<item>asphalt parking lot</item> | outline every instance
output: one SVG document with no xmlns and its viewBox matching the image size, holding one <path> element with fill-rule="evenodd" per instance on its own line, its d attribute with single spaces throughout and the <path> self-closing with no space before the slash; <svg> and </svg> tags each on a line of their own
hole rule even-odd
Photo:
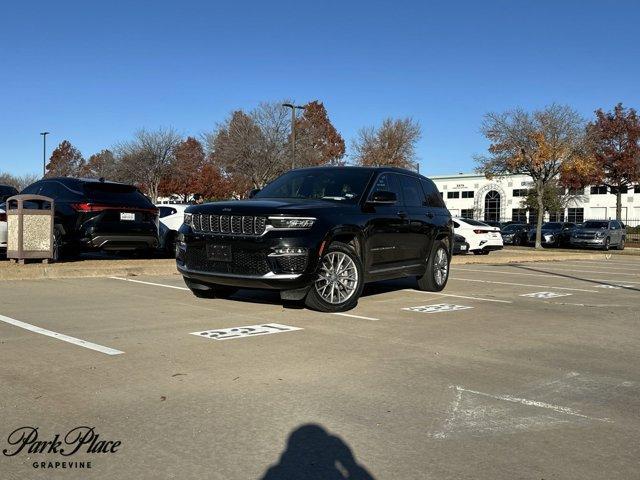
<svg viewBox="0 0 640 480">
<path fill-rule="evenodd" d="M 0 395 L 4 449 L 8 433 L 21 426 L 34 426 L 47 439 L 81 425 L 93 426 L 102 438 L 123 442 L 116 454 L 77 454 L 72 461 L 92 461 L 92 469 L 66 471 L 34 468 L 33 462 L 61 460 L 59 455 L 24 453 L 0 459 L 0 478 L 78 478 L 281 479 L 285 478 L 466 479 L 637 479 L 640 450 L 640 257 L 604 257 L 600 260 L 493 265 L 454 265 L 448 287 L 440 294 L 418 292 L 408 280 L 369 285 L 357 308 L 345 314 L 323 314 L 282 304 L 275 293 L 242 291 L 230 299 L 198 300 L 187 290 L 179 276 L 164 276 L 5 281 L 0 292 L 0 361 L 2 376 Z"/>
</svg>

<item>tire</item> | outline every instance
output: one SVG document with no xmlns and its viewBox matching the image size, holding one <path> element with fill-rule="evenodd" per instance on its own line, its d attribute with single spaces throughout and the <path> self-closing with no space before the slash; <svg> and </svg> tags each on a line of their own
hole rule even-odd
<svg viewBox="0 0 640 480">
<path fill-rule="evenodd" d="M 621 238 L 620 245 L 619 243 L 618 250 L 624 250 L 625 246 L 625 238 Z"/>
<path fill-rule="evenodd" d="M 52 262 L 58 262 L 62 260 L 64 256 L 63 252 L 62 241 L 62 235 L 58 229 L 55 229 L 53 235 L 53 245 Z"/>
<path fill-rule="evenodd" d="M 603 246 L 603 250 L 605 251 L 609 251 L 610 247 L 610 239 L 611 238 L 607 237 Z"/>
<path fill-rule="evenodd" d="M 305 305 L 311 309 L 323 312 L 339 312 L 349 310 L 355 307 L 363 289 L 364 283 L 363 267 L 361 260 L 354 249 L 349 245 L 339 242 L 333 242 L 326 249 L 320 261 L 317 277 L 311 286 L 304 300 Z"/>
<path fill-rule="evenodd" d="M 208 284 L 196 282 L 183 276 L 186 285 L 197 298 L 206 298 L 210 299 L 215 298 L 226 298 L 234 294 L 239 288 L 224 285 Z"/>
<path fill-rule="evenodd" d="M 426 271 L 421 277 L 417 277 L 418 290 L 436 292 L 444 289 L 447 283 L 449 276 L 451 258 L 446 243 L 442 241 L 437 241 L 432 248 L 428 258 L 426 260 Z"/>
</svg>

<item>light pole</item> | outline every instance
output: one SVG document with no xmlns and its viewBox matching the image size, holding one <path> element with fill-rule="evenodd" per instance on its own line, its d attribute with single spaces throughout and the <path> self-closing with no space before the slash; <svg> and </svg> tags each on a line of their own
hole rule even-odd
<svg viewBox="0 0 640 480">
<path fill-rule="evenodd" d="M 298 106 L 289 103 L 285 103 L 281 106 L 291 108 L 292 115 L 291 126 L 291 131 L 292 153 L 292 169 L 296 168 L 295 167 L 295 133 L 296 113 L 296 109 L 304 110 L 306 106 Z"/>
<path fill-rule="evenodd" d="M 51 132 L 46 131 L 39 134 L 43 136 L 43 178 L 46 174 L 46 136 Z"/>
</svg>

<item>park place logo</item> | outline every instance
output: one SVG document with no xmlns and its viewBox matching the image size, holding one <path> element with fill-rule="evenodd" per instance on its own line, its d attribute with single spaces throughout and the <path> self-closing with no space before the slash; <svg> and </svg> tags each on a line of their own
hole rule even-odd
<svg viewBox="0 0 640 480">
<path fill-rule="evenodd" d="M 25 426 L 16 429 L 9 434 L 7 440 L 9 447 L 2 450 L 3 455 L 7 457 L 13 457 L 20 454 L 37 455 L 57 455 L 62 457 L 56 460 L 33 461 L 32 466 L 36 469 L 92 469 L 92 461 L 72 461 L 70 457 L 77 454 L 116 454 L 123 442 L 102 439 L 99 434 L 95 431 L 95 427 L 83 426 L 76 427 L 70 430 L 64 435 L 57 433 L 50 439 L 41 439 L 37 427 Z"/>
</svg>

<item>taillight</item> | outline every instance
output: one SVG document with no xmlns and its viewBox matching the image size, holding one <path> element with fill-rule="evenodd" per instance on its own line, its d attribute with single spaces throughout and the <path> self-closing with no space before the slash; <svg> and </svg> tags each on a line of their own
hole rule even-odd
<svg viewBox="0 0 640 480">
<path fill-rule="evenodd" d="M 150 208 L 133 207 L 124 205 L 111 205 L 105 204 L 83 203 L 73 203 L 71 205 L 74 210 L 81 212 L 100 212 L 108 210 L 113 210 L 135 212 L 144 212 L 153 214 L 157 216 L 159 209 L 154 207 Z"/>
</svg>

